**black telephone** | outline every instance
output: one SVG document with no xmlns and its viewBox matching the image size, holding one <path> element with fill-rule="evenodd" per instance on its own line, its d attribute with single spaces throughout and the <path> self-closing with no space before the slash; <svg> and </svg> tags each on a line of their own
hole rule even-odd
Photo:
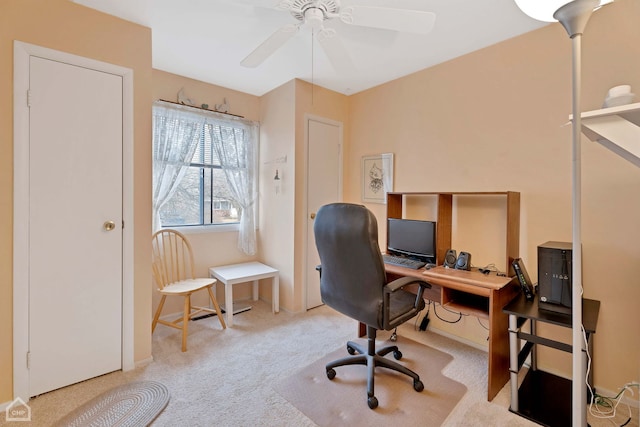
<svg viewBox="0 0 640 427">
<path fill-rule="evenodd" d="M 511 263 L 524 293 L 526 300 L 532 301 L 534 297 L 534 290 L 533 285 L 527 271 L 521 258 L 517 258 Z"/>
</svg>

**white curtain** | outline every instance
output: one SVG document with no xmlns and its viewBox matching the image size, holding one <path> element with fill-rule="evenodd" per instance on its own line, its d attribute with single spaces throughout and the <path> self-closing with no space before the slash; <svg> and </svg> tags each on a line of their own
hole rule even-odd
<svg viewBox="0 0 640 427">
<path fill-rule="evenodd" d="M 170 199 L 175 192 L 191 161 L 201 135 L 203 119 L 198 115 L 181 109 L 164 106 L 156 102 L 153 107 L 153 211 L 153 232 L 161 228 L 160 209 L 166 201 Z"/>
<path fill-rule="evenodd" d="M 231 126 L 226 123 L 213 119 L 208 119 L 205 129 L 209 132 L 214 150 L 219 159 L 230 189 L 232 198 L 241 207 L 238 248 L 246 254 L 253 256 L 256 252 L 255 209 L 256 192 L 254 185 L 255 180 L 254 175 L 256 170 L 258 130 L 254 124 L 237 121 Z"/>
</svg>

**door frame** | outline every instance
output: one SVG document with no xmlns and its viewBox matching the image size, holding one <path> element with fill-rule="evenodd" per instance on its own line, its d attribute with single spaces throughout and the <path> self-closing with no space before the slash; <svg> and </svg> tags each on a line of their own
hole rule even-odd
<svg viewBox="0 0 640 427">
<path fill-rule="evenodd" d="M 339 136 L 339 160 L 338 169 L 339 173 L 338 200 L 342 201 L 343 195 L 343 175 L 344 153 L 344 125 L 342 122 L 307 113 L 305 113 L 304 118 L 305 143 L 304 146 L 304 170 L 308 172 L 304 174 L 304 189 L 305 230 L 303 241 L 304 254 L 303 259 L 304 259 L 302 299 L 302 306 L 305 311 L 309 310 L 307 302 L 308 278 L 309 277 L 308 270 L 309 255 L 308 251 L 309 221 L 308 221 L 310 213 L 308 204 L 309 196 L 309 178 L 308 174 L 309 168 L 309 121 L 311 120 L 330 125 L 336 126 L 340 129 Z"/>
<path fill-rule="evenodd" d="M 122 160 L 123 186 L 122 190 L 123 222 L 127 225 L 123 229 L 122 252 L 122 371 L 134 369 L 134 265 L 133 258 L 134 250 L 133 241 L 134 231 L 133 206 L 133 70 L 123 67 L 14 40 L 14 148 L 13 225 L 13 396 L 26 402 L 30 399 L 29 382 L 29 374 L 26 357 L 29 347 L 29 194 L 29 169 L 30 165 L 29 146 L 29 111 L 27 93 L 29 86 L 30 66 L 30 57 L 34 56 L 121 76 L 123 83 L 123 149 Z"/>
</svg>

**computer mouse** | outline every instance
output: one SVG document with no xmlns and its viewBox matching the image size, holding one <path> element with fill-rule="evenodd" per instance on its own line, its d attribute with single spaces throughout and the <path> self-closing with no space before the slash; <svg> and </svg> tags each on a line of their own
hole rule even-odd
<svg viewBox="0 0 640 427">
<path fill-rule="evenodd" d="M 428 263 L 425 265 L 425 269 L 428 270 L 434 267 L 436 267 L 436 264 Z"/>
</svg>

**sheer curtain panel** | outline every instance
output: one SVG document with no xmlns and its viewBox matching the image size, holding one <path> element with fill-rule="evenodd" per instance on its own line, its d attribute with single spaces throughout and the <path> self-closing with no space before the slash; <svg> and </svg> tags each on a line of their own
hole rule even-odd
<svg viewBox="0 0 640 427">
<path fill-rule="evenodd" d="M 162 227 L 159 211 L 163 204 L 171 198 L 191 161 L 201 135 L 203 118 L 196 114 L 177 108 L 165 106 L 156 101 L 153 107 L 153 208 L 153 231 L 156 231 Z"/>
<path fill-rule="evenodd" d="M 208 119 L 205 128 L 210 135 L 212 144 L 228 182 L 232 197 L 241 208 L 238 247 L 241 251 L 249 255 L 254 255 L 256 251 L 255 212 L 256 193 L 255 188 L 255 172 L 257 168 L 257 150 L 258 128 L 254 123 L 236 122 L 231 126 L 227 123 L 214 119 Z"/>
</svg>

